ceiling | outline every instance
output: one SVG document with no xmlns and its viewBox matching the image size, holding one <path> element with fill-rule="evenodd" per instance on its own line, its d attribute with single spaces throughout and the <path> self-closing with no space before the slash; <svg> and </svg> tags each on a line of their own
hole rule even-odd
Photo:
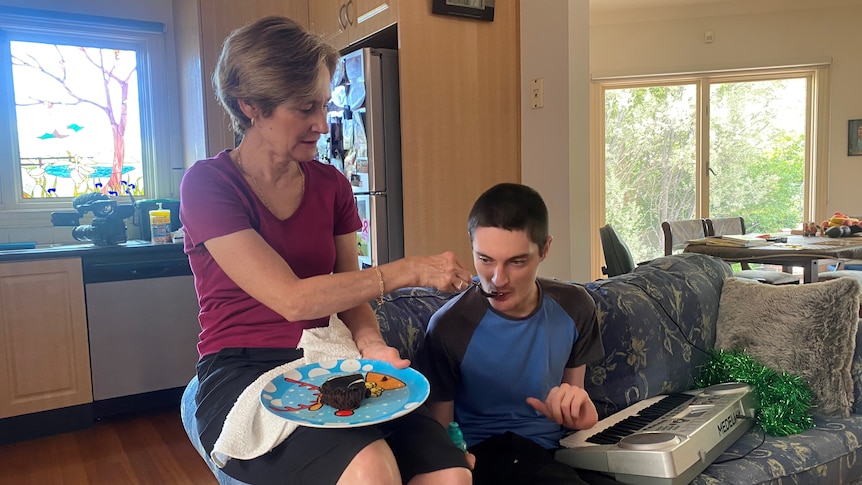
<svg viewBox="0 0 862 485">
<path fill-rule="evenodd" d="M 626 9 L 641 8 L 664 7 L 668 7 L 692 5 L 712 3 L 719 3 L 728 0 L 589 0 L 591 10 L 607 10 Z"/>
<path fill-rule="evenodd" d="M 862 5 L 862 0 L 589 0 L 590 10 L 599 12 L 604 11 L 626 10 L 641 11 L 645 9 L 660 8 L 711 6 L 722 8 L 738 9 L 746 7 L 753 7 L 759 3 L 761 9 L 777 10 L 822 7 L 846 5 Z"/>
</svg>

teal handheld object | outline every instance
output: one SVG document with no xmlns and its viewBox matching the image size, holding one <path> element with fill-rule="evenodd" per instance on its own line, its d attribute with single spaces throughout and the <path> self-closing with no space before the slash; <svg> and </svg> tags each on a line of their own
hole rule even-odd
<svg viewBox="0 0 862 485">
<path fill-rule="evenodd" d="M 467 452 L 467 445 L 463 438 L 463 434 L 458 423 L 454 422 L 450 422 L 447 430 L 450 438 L 457 447 L 463 451 Z"/>
</svg>

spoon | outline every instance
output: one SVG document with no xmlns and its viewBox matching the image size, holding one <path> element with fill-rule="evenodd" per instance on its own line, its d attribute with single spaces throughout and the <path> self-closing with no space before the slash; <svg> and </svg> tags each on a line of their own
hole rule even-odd
<svg viewBox="0 0 862 485">
<path fill-rule="evenodd" d="M 485 291 L 482 285 L 478 282 L 474 282 L 469 283 L 471 284 L 463 291 L 466 291 L 474 287 L 478 287 L 480 293 L 483 297 L 490 298 L 494 298 L 503 294 L 500 292 L 489 292 Z"/>
</svg>

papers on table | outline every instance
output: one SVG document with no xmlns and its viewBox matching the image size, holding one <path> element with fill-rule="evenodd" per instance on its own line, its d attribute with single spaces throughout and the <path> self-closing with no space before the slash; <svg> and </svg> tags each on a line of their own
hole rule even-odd
<svg viewBox="0 0 862 485">
<path fill-rule="evenodd" d="M 733 235 L 713 236 L 689 240 L 687 244 L 703 244 L 716 246 L 737 247 L 751 247 L 771 244 L 773 242 L 767 239 L 771 236 L 767 234 L 747 234 L 743 235 Z"/>
<path fill-rule="evenodd" d="M 862 237 L 854 237 L 849 237 L 830 238 L 830 239 L 813 243 L 814 244 L 825 246 L 851 246 L 862 245 Z"/>
</svg>

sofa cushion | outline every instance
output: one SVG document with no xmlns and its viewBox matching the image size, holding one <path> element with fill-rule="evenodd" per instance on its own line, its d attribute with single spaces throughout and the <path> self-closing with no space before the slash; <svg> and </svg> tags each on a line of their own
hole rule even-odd
<svg viewBox="0 0 862 485">
<path fill-rule="evenodd" d="M 814 393 L 817 413 L 830 416 L 849 417 L 853 402 L 853 383 L 850 371 L 855 348 L 861 285 L 857 279 L 843 278 L 824 282 L 800 285 L 771 286 L 732 277 L 725 283 L 719 306 L 716 347 L 725 350 L 743 350 L 768 368 L 802 376 Z"/>
<path fill-rule="evenodd" d="M 719 300 L 724 280 L 732 274 L 730 266 L 720 259 L 700 254 L 684 253 L 659 258 L 637 268 L 631 273 L 589 283 L 584 285 L 595 301 L 605 354 L 601 361 L 588 365 L 584 386 L 596 405 L 600 420 L 636 402 L 660 394 L 688 390 L 693 386 L 698 367 L 708 360 L 707 350 L 713 348 Z"/>
<path fill-rule="evenodd" d="M 852 411 L 853 414 L 862 414 L 862 331 L 859 330 L 859 326 L 857 323 L 856 344 L 851 370 L 851 374 L 853 378 L 854 400 Z M 862 319 L 858 322 L 862 324 Z"/>
<path fill-rule="evenodd" d="M 822 416 L 814 416 L 815 427 L 800 434 L 781 437 L 764 436 L 761 428 L 755 427 L 733 444 L 691 483 L 695 485 L 767 484 L 774 485 L 786 484 L 829 485 L 848 483 L 847 477 L 862 477 L 862 457 L 860 451 L 862 440 L 862 416 L 854 415 L 849 418 L 830 418 Z"/>
</svg>

